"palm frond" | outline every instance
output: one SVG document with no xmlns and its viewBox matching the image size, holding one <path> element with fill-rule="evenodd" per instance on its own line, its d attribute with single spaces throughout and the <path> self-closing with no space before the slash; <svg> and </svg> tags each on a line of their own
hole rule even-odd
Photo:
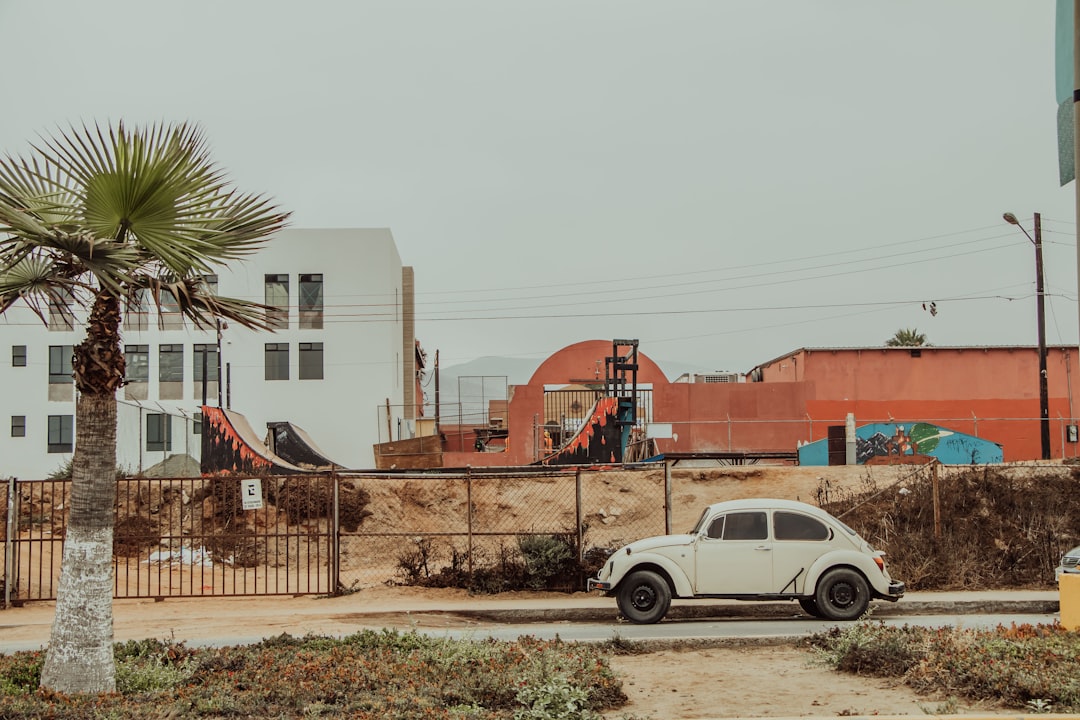
<svg viewBox="0 0 1080 720">
<path fill-rule="evenodd" d="M 167 274 L 160 277 L 141 276 L 138 280 L 138 288 L 133 291 L 133 295 L 141 291 L 151 300 L 159 315 L 168 308 L 191 320 L 196 327 L 202 329 L 213 327 L 217 319 L 227 320 L 253 330 L 274 330 L 275 326 L 270 323 L 269 317 L 274 308 L 258 303 L 216 295 L 209 290 L 203 277 L 199 275 L 191 275 L 181 279 Z"/>
<path fill-rule="evenodd" d="M 24 257 L 0 273 L 0 309 L 6 310 L 12 304 L 21 299 L 46 324 L 46 315 L 50 306 L 66 310 L 71 303 L 86 304 L 92 290 L 88 285 L 74 278 L 64 276 L 64 270 L 49 258 L 38 255 Z"/>
<path fill-rule="evenodd" d="M 48 140 L 38 151 L 46 154 L 77 182 L 84 222 L 96 235 L 136 243 L 180 276 L 192 269 L 207 270 L 210 265 L 243 256 L 259 248 L 269 234 L 283 227 L 289 214 L 277 212 L 269 201 L 251 195 L 235 200 L 222 172 L 209 158 L 205 141 L 199 130 L 185 125 L 171 126 L 157 125 L 145 130 L 130 131 L 122 124 L 107 133 L 99 127 Z M 235 217 L 229 231 L 221 231 L 222 218 Z"/>
<path fill-rule="evenodd" d="M 241 258 L 259 249 L 270 235 L 286 226 L 289 214 L 279 211 L 269 200 L 257 195 L 239 195 L 228 182 L 224 173 L 210 158 L 206 141 L 200 130 L 187 124 L 159 124 L 131 130 L 121 122 L 115 126 L 75 126 L 32 144 L 33 158 L 0 157 L 0 273 L 31 257 L 51 265 L 54 286 L 89 284 L 91 275 L 100 289 L 116 297 L 132 297 L 135 290 L 147 289 L 159 305 L 166 284 L 185 315 L 200 326 L 217 314 L 250 328 L 267 328 L 264 307 L 191 291 L 192 279 L 215 271 L 215 266 Z M 9 292 L 0 290 L 0 312 L 13 300 Z"/>
</svg>

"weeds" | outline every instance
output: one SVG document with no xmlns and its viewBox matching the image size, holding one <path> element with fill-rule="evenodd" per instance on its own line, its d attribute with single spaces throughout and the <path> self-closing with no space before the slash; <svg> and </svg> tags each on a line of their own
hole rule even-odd
<svg viewBox="0 0 1080 720">
<path fill-rule="evenodd" d="M 473 547 L 471 565 L 468 552 L 455 546 L 441 547 L 431 538 L 419 536 L 413 539 L 413 547 L 397 556 L 399 584 L 426 587 L 443 587 L 462 588 L 479 594 L 490 594 L 518 590 L 554 590 L 573 591 L 579 589 L 584 577 L 583 563 L 579 561 L 576 535 L 569 533 L 519 536 L 515 547 L 501 544 L 493 548 Z"/>
<path fill-rule="evenodd" d="M 181 644 L 154 640 L 117 644 L 118 691 L 115 695 L 70 698 L 37 690 L 43 652 L 0 656 L 0 717 L 16 720 L 45 717 L 65 720 L 88 717 L 130 718 L 150 716 L 178 718 L 221 717 L 315 717 L 475 719 L 488 720 L 559 718 L 588 720 L 627 701 L 604 653 L 595 647 L 524 637 L 514 641 L 463 641 L 386 630 L 366 631 L 343 638 L 277 636 L 251 646 L 190 649 Z"/>
<path fill-rule="evenodd" d="M 921 692 L 960 696 L 970 700 L 1000 702 L 1015 708 L 1026 708 L 1031 712 L 1080 712 L 1080 635 L 1065 630 L 1059 625 L 1016 625 L 989 630 L 976 630 L 948 627 L 941 628 L 891 627 L 879 623 L 861 622 L 841 630 L 835 629 L 812 637 L 811 642 L 821 658 L 836 669 L 854 673 L 903 678 L 908 685 Z"/>
<path fill-rule="evenodd" d="M 869 475 L 857 490 L 836 489 L 824 480 L 814 495 L 819 505 L 851 526 L 876 547 L 887 552 L 890 574 L 905 581 L 909 590 L 987 589 L 1050 586 L 1061 554 L 1080 542 L 1080 505 L 1073 501 L 1079 468 L 1041 467 L 1025 474 L 1009 468 L 982 467 L 939 469 L 938 519 L 935 524 L 932 468 L 915 469 L 898 484 L 880 488 Z"/>
</svg>

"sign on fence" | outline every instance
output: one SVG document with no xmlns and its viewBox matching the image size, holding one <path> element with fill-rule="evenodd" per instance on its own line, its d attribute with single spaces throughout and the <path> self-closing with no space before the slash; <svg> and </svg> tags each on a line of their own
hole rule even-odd
<svg viewBox="0 0 1080 720">
<path fill-rule="evenodd" d="M 263 508 L 262 482 L 258 477 L 253 479 L 246 479 L 241 481 L 242 489 L 242 510 L 257 510 Z"/>
</svg>

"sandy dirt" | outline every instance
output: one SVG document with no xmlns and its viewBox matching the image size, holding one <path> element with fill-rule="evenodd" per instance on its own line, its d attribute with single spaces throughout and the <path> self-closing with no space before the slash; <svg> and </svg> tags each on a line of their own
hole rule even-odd
<svg viewBox="0 0 1080 720">
<path fill-rule="evenodd" d="M 922 715 L 942 709 L 946 703 L 941 699 L 922 696 L 896 680 L 859 677 L 834 671 L 820 664 L 809 649 L 786 646 L 756 645 L 681 651 L 674 650 L 631 656 L 615 656 L 612 667 L 621 674 L 629 703 L 605 716 L 613 719 L 628 715 L 637 717 L 693 719 L 697 718 L 877 715 Z M 969 708 L 948 706 L 948 713 L 963 712 Z"/>
</svg>

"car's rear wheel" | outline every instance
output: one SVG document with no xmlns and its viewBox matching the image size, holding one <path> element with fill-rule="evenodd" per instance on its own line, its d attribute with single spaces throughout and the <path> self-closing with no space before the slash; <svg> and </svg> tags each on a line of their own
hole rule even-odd
<svg viewBox="0 0 1080 720">
<path fill-rule="evenodd" d="M 671 592 L 664 578 L 652 571 L 640 570 L 632 573 L 623 580 L 617 593 L 617 603 L 620 611 L 627 619 L 636 624 L 647 624 L 656 623 L 664 617 L 670 606 Z"/>
<path fill-rule="evenodd" d="M 823 618 L 824 616 L 813 597 L 803 597 L 798 598 L 798 602 L 803 611 L 815 618 Z"/>
<path fill-rule="evenodd" d="M 856 571 L 846 568 L 838 568 L 829 571 L 819 580 L 814 599 L 817 606 L 823 617 L 832 620 L 851 620 L 856 619 L 865 613 L 869 604 L 870 594 L 868 583 L 862 575 Z"/>
</svg>

